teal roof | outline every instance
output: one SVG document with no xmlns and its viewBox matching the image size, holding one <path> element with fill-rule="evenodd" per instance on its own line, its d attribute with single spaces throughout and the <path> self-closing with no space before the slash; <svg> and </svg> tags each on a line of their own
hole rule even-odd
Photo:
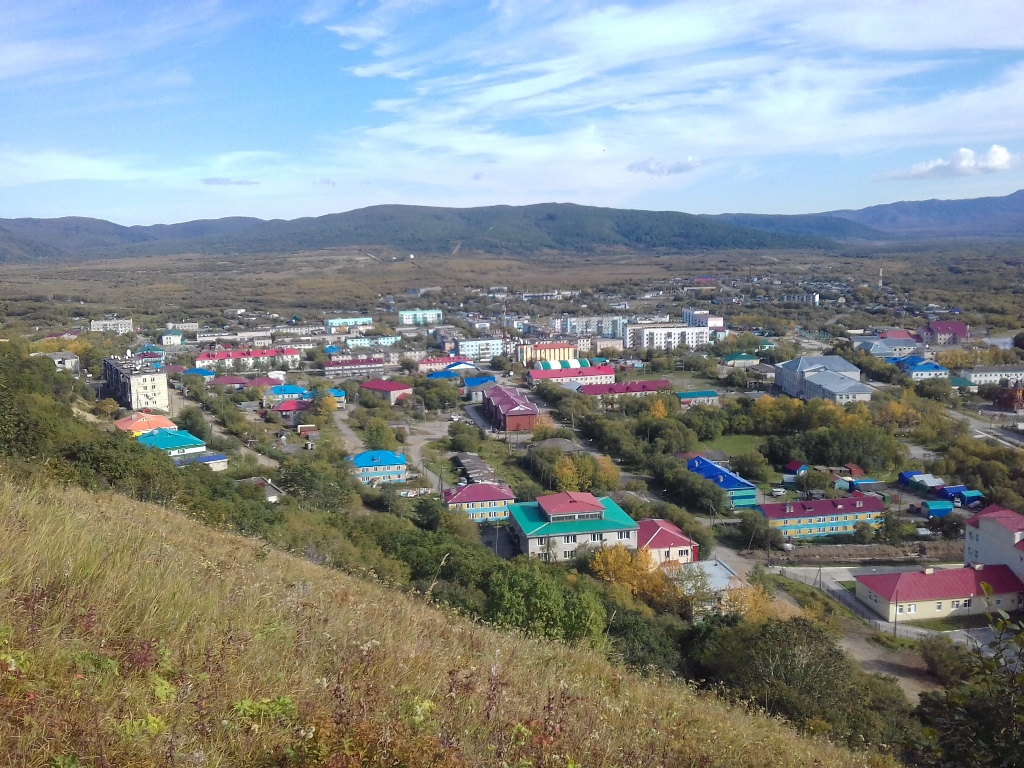
<svg viewBox="0 0 1024 768">
<path fill-rule="evenodd" d="M 963 377 L 954 376 L 949 378 L 949 381 L 952 387 L 959 388 L 971 388 L 977 386 L 971 381 Z"/>
<path fill-rule="evenodd" d="M 576 520 L 550 523 L 537 502 L 527 502 L 508 505 L 509 513 L 527 536 L 548 536 L 567 535 L 579 533 L 593 533 L 614 530 L 629 530 L 638 529 L 638 525 L 610 497 L 602 497 L 597 500 L 605 510 L 603 519 Z"/>
<path fill-rule="evenodd" d="M 139 443 L 145 446 L 167 451 L 201 447 L 205 448 L 205 442 L 185 431 L 160 428 L 141 435 L 137 439 Z"/>
<path fill-rule="evenodd" d="M 738 361 L 744 361 L 759 360 L 760 358 L 752 354 L 739 352 L 730 354 L 723 357 L 723 362 Z"/>
<path fill-rule="evenodd" d="M 677 396 L 681 399 L 706 398 L 719 396 L 717 392 L 713 390 L 701 390 L 699 391 L 694 391 L 676 392 Z"/>
</svg>

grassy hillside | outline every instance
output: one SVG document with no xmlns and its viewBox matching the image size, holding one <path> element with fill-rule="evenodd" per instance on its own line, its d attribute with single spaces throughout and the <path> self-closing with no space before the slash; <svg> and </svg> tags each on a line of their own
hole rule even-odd
<svg viewBox="0 0 1024 768">
<path fill-rule="evenodd" d="M 797 766 L 846 767 L 889 764 L 878 756 L 851 753 L 801 737 L 779 722 L 732 707 L 673 682 L 642 680 L 610 664 L 596 652 L 501 633 L 469 623 L 388 589 L 278 553 L 254 541 L 216 532 L 162 508 L 107 495 L 37 484 L 24 487 L 3 478 L 0 482 L 0 764 L 26 766 L 190 765 L 399 766 Z"/>
<path fill-rule="evenodd" d="M 879 231 L 850 220 L 839 217 L 819 214 L 784 215 L 740 214 L 721 214 L 713 218 L 739 226 L 780 234 L 796 235 L 843 240 L 860 240 L 873 241 L 890 240 L 899 236 Z"/>
</svg>

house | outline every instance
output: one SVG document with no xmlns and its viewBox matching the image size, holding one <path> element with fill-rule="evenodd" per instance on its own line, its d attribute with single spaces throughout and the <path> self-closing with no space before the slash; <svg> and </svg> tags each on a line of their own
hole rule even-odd
<svg viewBox="0 0 1024 768">
<path fill-rule="evenodd" d="M 181 371 L 182 376 L 191 375 L 196 375 L 202 377 L 205 381 L 213 378 L 217 375 L 211 370 L 202 368 L 194 367 Z"/>
<path fill-rule="evenodd" d="M 391 406 L 395 405 L 400 400 L 413 394 L 413 387 L 410 385 L 388 380 L 378 379 L 371 379 L 360 384 L 360 392 L 365 391 L 372 393 L 388 401 Z"/>
<path fill-rule="evenodd" d="M 271 366 L 289 369 L 299 367 L 301 359 L 299 350 L 292 347 L 282 347 L 277 349 L 265 348 L 234 350 L 207 351 L 199 354 L 196 359 L 196 367 L 211 370 L 219 368 L 239 371 L 244 370 L 251 370 L 259 366 Z"/>
<path fill-rule="evenodd" d="M 974 383 L 970 379 L 960 376 L 951 376 L 949 380 L 952 388 L 958 390 L 962 393 L 977 393 L 979 390 L 979 385 Z"/>
<path fill-rule="evenodd" d="M 754 355 L 748 353 L 739 352 L 726 355 L 722 358 L 722 364 L 729 367 L 745 369 L 755 367 L 760 363 L 760 359 Z"/>
<path fill-rule="evenodd" d="M 115 427 L 124 432 L 131 433 L 134 437 L 151 432 L 157 429 L 174 430 L 178 428 L 176 424 L 168 418 L 158 414 L 139 413 L 114 421 Z"/>
<path fill-rule="evenodd" d="M 724 451 L 713 449 L 705 449 L 700 451 L 681 453 L 676 453 L 676 458 L 682 461 L 687 462 L 693 458 L 700 457 L 717 465 L 723 467 L 728 467 L 730 460 L 730 456 Z"/>
<path fill-rule="evenodd" d="M 137 437 L 138 442 L 142 445 L 160 450 L 172 457 L 203 453 L 207 450 L 205 443 L 200 439 L 183 430 L 176 429 L 157 428 L 142 434 Z"/>
<path fill-rule="evenodd" d="M 564 562 L 574 559 L 578 548 L 622 545 L 631 549 L 636 549 L 639 526 L 609 497 L 596 498 L 591 493 L 565 492 L 540 497 L 534 502 L 511 504 L 509 508 L 511 530 L 522 554 L 552 562 Z"/>
<path fill-rule="evenodd" d="M 494 386 L 484 393 L 482 402 L 485 416 L 501 430 L 511 432 L 530 431 L 534 428 L 539 412 L 538 407 L 527 398 L 511 387 Z"/>
<path fill-rule="evenodd" d="M 346 391 L 335 388 L 328 388 L 324 390 L 309 391 L 300 398 L 305 401 L 315 401 L 318 395 L 318 391 L 322 391 L 323 395 L 331 397 L 335 400 L 336 409 L 342 409 L 342 406 L 346 404 Z"/>
<path fill-rule="evenodd" d="M 515 495 L 508 487 L 494 483 L 471 483 L 466 485 L 449 488 L 443 492 L 443 498 L 446 508 L 464 512 L 473 522 L 495 522 L 508 520 L 508 505 L 515 502 Z"/>
<path fill-rule="evenodd" d="M 927 568 L 922 571 L 881 574 L 868 574 L 856 576 L 856 597 L 865 605 L 884 619 L 891 622 L 984 614 L 1001 610 L 1014 611 L 1020 607 L 1024 583 L 1007 565 L 980 565 L 951 569 L 937 569 Z"/>
<path fill-rule="evenodd" d="M 578 381 L 582 384 L 615 384 L 615 370 L 611 366 L 603 365 L 591 366 L 588 360 L 567 360 L 565 361 L 546 361 L 536 364 L 542 367 L 531 369 L 527 374 L 527 378 L 530 385 L 535 386 L 543 381 L 550 381 L 556 383 L 561 383 L 571 381 Z"/>
<path fill-rule="evenodd" d="M 72 353 L 61 351 L 63 352 L 43 353 L 32 353 L 31 356 L 35 357 L 39 356 L 49 358 L 53 363 L 58 371 L 65 371 L 71 373 L 73 377 L 77 378 L 80 373 L 80 360 L 78 356 Z"/>
<path fill-rule="evenodd" d="M 756 486 L 733 472 L 700 456 L 687 460 L 687 469 L 692 472 L 712 482 L 725 492 L 730 507 L 735 509 L 754 507 L 757 503 L 757 490 Z"/>
<path fill-rule="evenodd" d="M 119 335 L 132 333 L 134 329 L 132 318 L 111 318 L 113 319 L 96 320 L 92 320 L 90 324 L 90 331 L 95 332 L 112 332 Z"/>
<path fill-rule="evenodd" d="M 516 358 L 520 363 L 528 364 L 540 361 L 558 361 L 575 359 L 579 357 L 578 345 L 567 342 L 537 342 L 533 343 L 519 344 L 516 348 Z"/>
<path fill-rule="evenodd" d="M 458 371 L 450 370 L 445 370 L 437 371 L 427 374 L 427 379 L 432 380 L 445 380 L 461 382 L 461 376 Z"/>
<path fill-rule="evenodd" d="M 265 500 L 269 503 L 277 503 L 281 497 L 285 495 L 284 491 L 277 487 L 270 479 L 263 477 L 251 477 L 235 481 L 238 485 L 248 485 L 262 490 L 264 495 Z"/>
<path fill-rule="evenodd" d="M 637 547 L 649 551 L 654 566 L 671 568 L 698 560 L 699 545 L 687 536 L 672 522 L 661 519 L 646 519 L 637 521 L 638 527 Z"/>
<path fill-rule="evenodd" d="M 1010 567 L 1019 578 L 1024 579 L 1024 516 L 1014 511 L 998 505 L 990 505 L 967 520 L 965 530 L 964 564 L 968 566 L 979 564 L 989 566 L 1002 564 Z"/>
<path fill-rule="evenodd" d="M 205 466 L 213 472 L 225 471 L 228 467 L 228 460 L 226 455 L 214 452 L 204 451 L 205 452 L 184 455 L 173 457 L 173 461 L 176 467 L 182 467 L 194 464 L 200 464 Z"/>
<path fill-rule="evenodd" d="M 776 378 L 776 370 L 774 365 L 760 363 L 747 369 L 747 373 L 754 378 L 767 383 L 774 383 Z"/>
<path fill-rule="evenodd" d="M 158 343 L 163 346 L 176 346 L 181 345 L 183 338 L 183 334 L 181 330 L 175 329 L 168 329 L 160 331 L 157 335 Z"/>
<path fill-rule="evenodd" d="M 995 365 L 977 366 L 962 372 L 963 377 L 975 385 L 996 384 L 1009 387 L 1014 386 L 1024 381 L 1024 364 L 1013 364 L 1011 365 Z"/>
<path fill-rule="evenodd" d="M 472 484 L 477 483 L 503 484 L 502 480 L 488 463 L 482 460 L 479 454 L 471 452 L 458 452 L 454 455 L 453 460 L 459 471 L 468 483 Z"/>
<path fill-rule="evenodd" d="M 384 374 L 385 364 L 384 358 L 379 356 L 365 356 L 325 361 L 324 366 L 324 374 L 329 377 L 350 379 L 367 376 L 372 377 Z"/>
<path fill-rule="evenodd" d="M 863 351 L 871 356 L 881 358 L 900 357 L 918 354 L 923 350 L 923 345 L 917 340 L 912 338 L 909 333 L 905 332 L 905 338 L 894 336 L 876 336 L 853 340 L 852 345 L 855 350 Z"/>
<path fill-rule="evenodd" d="M 969 325 L 961 321 L 941 321 L 935 320 L 921 326 L 916 330 L 916 334 L 927 344 L 941 346 L 955 345 L 973 340 Z"/>
<path fill-rule="evenodd" d="M 493 384 L 497 382 L 493 375 L 482 375 L 484 376 L 466 377 L 463 382 L 466 389 L 470 389 L 482 386 L 486 384 Z"/>
<path fill-rule="evenodd" d="M 307 394 L 308 390 L 302 386 L 290 384 L 277 384 L 270 387 L 264 392 L 263 403 L 265 407 L 272 407 L 280 403 L 291 400 L 298 400 Z"/>
<path fill-rule="evenodd" d="M 429 373 L 442 370 L 454 362 L 470 362 L 469 357 L 447 356 L 445 357 L 429 357 L 420 359 L 417 364 L 417 371 L 420 373 Z"/>
<path fill-rule="evenodd" d="M 597 397 L 641 396 L 669 390 L 671 386 L 671 382 L 667 380 L 644 380 L 640 381 L 621 382 L 609 384 L 584 384 L 580 386 L 578 391 L 585 395 Z"/>
<path fill-rule="evenodd" d="M 685 410 L 696 405 L 719 406 L 720 402 L 719 397 L 719 393 L 713 390 L 700 390 L 696 391 L 676 392 L 676 394 L 679 399 L 681 407 Z"/>
<path fill-rule="evenodd" d="M 249 380 L 243 377 L 235 376 L 217 376 L 207 382 L 207 387 L 215 387 L 219 386 L 228 389 L 237 391 L 249 385 Z"/>
<path fill-rule="evenodd" d="M 799 461 L 792 461 L 785 465 L 784 470 L 786 473 L 791 474 L 797 477 L 807 474 L 809 470 L 808 466 Z"/>
<path fill-rule="evenodd" d="M 260 376 L 252 378 L 248 383 L 249 388 L 264 388 L 277 386 L 284 383 L 284 380 L 268 376 Z"/>
<path fill-rule="evenodd" d="M 860 382 L 860 371 L 855 365 L 836 355 L 806 356 L 776 364 L 776 383 L 786 395 L 804 400 L 818 398 L 827 399 L 840 404 L 870 401 L 873 390 Z"/>
<path fill-rule="evenodd" d="M 916 355 L 912 355 L 907 357 L 887 358 L 886 362 L 894 365 L 914 381 L 919 381 L 934 378 L 949 378 L 949 370 L 939 364 Z"/>
<path fill-rule="evenodd" d="M 156 366 L 128 357 L 120 357 L 115 356 L 103 359 L 103 373 L 105 388 L 109 395 L 124 407 L 134 411 L 150 409 L 168 411 L 170 404 L 167 387 L 167 376 Z"/>
<path fill-rule="evenodd" d="M 354 455 L 350 459 L 356 479 L 363 484 L 375 486 L 388 483 L 404 483 L 407 478 L 407 469 L 406 458 L 404 454 L 383 450 L 371 450 Z"/>
<path fill-rule="evenodd" d="M 865 473 L 864 469 L 854 463 L 850 462 L 843 465 L 842 469 L 846 471 L 848 475 L 854 478 L 864 477 Z"/>
<path fill-rule="evenodd" d="M 283 423 L 289 426 L 297 426 L 302 420 L 304 413 L 311 409 L 312 405 L 310 401 L 302 400 L 288 399 L 274 405 L 270 410 L 280 416 Z"/>
<path fill-rule="evenodd" d="M 769 527 L 779 530 L 786 539 L 801 539 L 840 534 L 852 534 L 857 523 L 862 522 L 875 527 L 881 524 L 881 516 L 886 505 L 880 497 L 866 495 L 846 498 L 761 504 L 757 510 L 767 519 Z"/>
</svg>

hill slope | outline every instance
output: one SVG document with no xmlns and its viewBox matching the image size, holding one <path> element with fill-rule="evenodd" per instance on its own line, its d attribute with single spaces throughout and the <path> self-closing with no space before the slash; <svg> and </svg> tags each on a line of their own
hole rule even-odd
<svg viewBox="0 0 1024 768">
<path fill-rule="evenodd" d="M 496 632 L 467 622 L 375 585 L 269 550 L 256 541 L 218 533 L 164 509 L 115 496 L 0 481 L 0 764 L 31 766 L 170 765 L 411 766 L 503 765 L 586 766 L 818 766 L 822 768 L 865 766 L 868 758 L 800 737 L 780 722 L 745 712 L 672 682 L 643 681 L 609 664 L 598 653 Z M 873 766 L 890 764 L 876 755 Z"/>
<path fill-rule="evenodd" d="M 782 215 L 741 214 L 721 214 L 713 218 L 736 225 L 772 233 L 844 240 L 858 240 L 877 241 L 894 239 L 893 233 L 884 232 L 838 216 L 822 214 Z"/>
</svg>

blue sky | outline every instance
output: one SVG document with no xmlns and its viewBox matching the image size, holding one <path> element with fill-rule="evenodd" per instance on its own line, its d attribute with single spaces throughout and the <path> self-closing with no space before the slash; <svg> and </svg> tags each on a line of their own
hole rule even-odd
<svg viewBox="0 0 1024 768">
<path fill-rule="evenodd" d="M 133 225 L 235 215 L 283 218 L 318 215 L 383 203 L 463 206 L 559 202 L 710 213 L 732 211 L 794 213 L 858 207 L 897 200 L 1003 195 L 1024 187 L 1024 3 L 1019 0 L 820 0 L 717 0 L 669 3 L 497 0 L 475 2 L 300 0 L 179 0 L 169 3 L 98 0 L 0 0 L 0 217 L 85 215 Z"/>
</svg>

